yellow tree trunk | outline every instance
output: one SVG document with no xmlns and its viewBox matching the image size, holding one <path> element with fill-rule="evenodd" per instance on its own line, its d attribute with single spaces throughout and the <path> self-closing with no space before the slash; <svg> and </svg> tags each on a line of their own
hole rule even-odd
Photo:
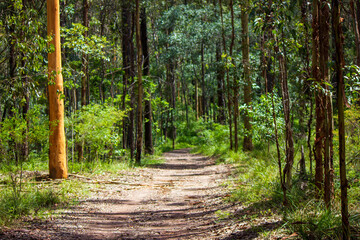
<svg viewBox="0 0 360 240">
<path fill-rule="evenodd" d="M 61 72 L 61 58 L 60 35 L 60 23 L 59 4 L 59 0 L 47 0 L 47 28 L 48 34 L 52 39 L 51 44 L 54 48 L 52 52 L 48 54 L 48 69 L 49 81 L 48 85 L 49 93 L 49 115 L 50 119 L 49 152 L 49 174 L 52 179 L 68 178 L 67 177 L 66 144 L 65 143 L 64 116 L 64 101 L 62 97 L 63 95 L 63 80 Z"/>
</svg>

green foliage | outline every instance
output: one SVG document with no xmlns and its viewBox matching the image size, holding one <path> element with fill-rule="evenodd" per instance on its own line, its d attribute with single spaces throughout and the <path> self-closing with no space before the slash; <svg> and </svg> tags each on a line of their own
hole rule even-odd
<svg viewBox="0 0 360 240">
<path fill-rule="evenodd" d="M 252 118 L 253 138 L 255 142 L 261 144 L 265 143 L 264 139 L 267 141 L 271 140 L 274 141 L 275 134 L 275 130 L 273 116 L 272 96 L 269 94 L 265 95 L 261 95 L 257 100 L 253 102 L 251 108 L 250 108 L 245 105 L 240 106 L 240 111 L 248 111 L 251 118 Z M 275 108 L 276 120 L 278 131 L 278 135 L 281 136 L 284 132 L 284 126 L 285 126 L 282 107 L 281 98 L 274 94 L 274 104 Z"/>
<path fill-rule="evenodd" d="M 286 220 L 289 222 L 288 227 L 291 232 L 296 232 L 304 239 L 340 239 L 339 233 L 341 232 L 341 216 L 326 210 L 325 206 L 317 201 L 313 200 L 305 202 L 297 208 L 287 214 Z"/>
<path fill-rule="evenodd" d="M 99 104 L 92 104 L 85 106 L 70 118 L 67 118 L 66 123 L 66 127 L 73 130 L 75 134 L 75 139 L 69 142 L 70 147 L 73 147 L 73 144 L 78 143 L 85 142 L 87 147 L 90 148 L 94 158 L 98 159 L 99 155 L 114 155 L 118 156 L 123 153 L 118 151 L 120 142 L 120 123 L 125 115 L 124 112 L 109 103 L 101 105 Z"/>
<path fill-rule="evenodd" d="M 48 142 L 49 130 L 48 120 L 43 113 L 44 107 L 40 105 L 35 105 L 26 115 L 25 117 L 16 110 L 14 108 L 12 116 L 5 119 L 0 123 L 0 150 L 2 154 L 0 162 L 6 162 L 7 164 L 0 166 L 5 168 L 14 162 L 17 157 L 18 159 L 21 149 L 19 148 L 26 140 L 31 150 L 29 158 L 31 160 L 39 158 L 44 159 L 43 157 L 48 154 Z"/>
<path fill-rule="evenodd" d="M 105 36 L 101 37 L 94 35 L 88 37 L 84 37 L 84 34 L 88 29 L 79 23 L 73 23 L 71 28 L 62 28 L 62 36 L 64 39 L 63 47 L 64 47 L 80 55 L 85 54 L 97 59 L 103 59 L 109 61 L 109 59 L 106 54 L 105 50 L 110 44 Z"/>
<path fill-rule="evenodd" d="M 180 143 L 186 143 L 190 145 L 199 146 L 212 146 L 226 144 L 228 141 L 228 130 L 227 126 L 216 123 L 210 121 L 206 122 L 202 119 L 198 120 L 200 121 L 195 122 L 191 122 L 188 124 L 185 122 L 177 123 L 176 127 L 178 131 L 177 136 L 177 141 Z"/>
<path fill-rule="evenodd" d="M 36 184 L 27 184 L 24 188 L 20 195 L 13 195 L 12 189 L 5 187 L 2 188 L 0 194 L 0 226 L 7 225 L 20 218 L 42 216 L 47 212 L 60 206 L 64 206 L 77 200 L 80 195 L 85 193 L 82 187 L 75 182 L 66 181 L 68 182 L 63 182 L 58 185 L 49 184 L 34 185 Z"/>
</svg>

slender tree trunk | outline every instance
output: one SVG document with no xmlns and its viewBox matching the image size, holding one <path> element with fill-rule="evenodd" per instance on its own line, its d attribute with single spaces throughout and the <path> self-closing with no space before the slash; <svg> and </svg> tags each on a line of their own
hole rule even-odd
<svg viewBox="0 0 360 240">
<path fill-rule="evenodd" d="M 172 108 L 170 113 L 171 115 L 171 131 L 172 145 L 173 149 L 175 149 L 176 131 L 175 124 L 175 120 L 176 102 L 176 88 L 175 69 L 175 65 L 172 61 L 170 64 L 170 82 L 171 94 L 171 98 L 170 102 L 171 104 L 171 108 Z"/>
<path fill-rule="evenodd" d="M 85 54 L 83 54 L 82 59 L 82 70 L 83 74 L 81 80 L 81 106 L 83 107 L 87 105 L 87 87 L 88 81 L 87 83 L 88 75 L 88 56 Z M 88 13 L 89 9 L 89 4 L 88 0 L 83 0 L 83 25 L 87 28 L 90 26 L 89 25 Z M 83 141 L 79 143 L 76 143 L 76 147 L 78 156 L 78 161 L 82 161 L 84 153 L 84 141 Z M 84 38 L 88 37 L 88 29 L 87 29 L 86 29 L 84 33 Z"/>
<path fill-rule="evenodd" d="M 279 174 L 281 186 L 283 193 L 283 205 L 286 206 L 287 204 L 287 197 L 286 190 L 285 181 L 282 175 L 282 170 L 281 157 L 280 146 L 278 138 L 278 132 L 277 125 L 275 108 L 274 99 L 274 95 L 273 90 L 271 93 L 272 109 L 273 120 L 275 129 L 275 137 L 277 152 L 277 158 L 278 162 Z"/>
<path fill-rule="evenodd" d="M 227 103 L 228 113 L 229 133 L 230 147 L 231 151 L 234 147 L 233 145 L 233 141 L 232 122 L 232 98 L 230 82 L 229 75 L 229 71 L 227 67 L 226 70 L 226 81 L 227 87 L 226 85 L 227 95 Z M 219 0 L 220 14 L 222 27 L 222 31 L 223 47 L 225 55 L 226 55 L 226 41 L 224 25 L 223 17 L 222 0 Z"/>
<path fill-rule="evenodd" d="M 60 34 L 60 17 L 59 0 L 47 0 L 47 29 L 48 35 L 52 37 L 51 43 L 54 47 L 54 52 L 48 53 L 48 68 L 49 82 L 48 86 L 49 92 L 49 108 L 50 128 L 49 145 L 50 143 L 49 152 L 49 171 L 50 177 L 54 179 L 63 178 L 67 178 L 66 142 L 64 124 L 64 99 L 62 98 L 63 90 L 63 80 L 61 72 L 61 57 Z"/>
<path fill-rule="evenodd" d="M 201 100 L 202 112 L 201 110 L 203 119 L 205 120 L 207 118 L 206 113 L 206 98 L 205 79 L 205 70 L 204 53 L 204 45 L 205 44 L 201 43 L 201 78 L 202 96 Z"/>
<path fill-rule="evenodd" d="M 199 101 L 198 86 L 198 81 L 196 77 L 195 78 L 195 102 L 196 116 L 196 120 L 199 120 Z"/>
<path fill-rule="evenodd" d="M 279 47 L 275 45 L 275 51 L 278 56 L 279 68 L 281 84 L 282 96 L 282 101 L 284 112 L 285 127 L 286 149 L 286 163 L 284 169 L 284 177 L 285 181 L 284 182 L 287 189 L 291 184 L 292 169 L 294 161 L 294 148 L 293 135 L 290 116 L 290 100 L 288 88 L 287 77 L 287 73 L 285 59 L 284 52 L 279 52 Z"/>
<path fill-rule="evenodd" d="M 309 118 L 307 124 L 307 146 L 309 150 L 309 155 L 310 175 L 312 176 L 313 171 L 312 168 L 312 160 L 313 154 L 311 142 L 312 131 L 313 113 L 313 92 L 311 89 L 311 85 L 308 80 L 311 76 L 310 57 L 310 51 L 309 47 L 310 37 L 308 25 L 309 21 L 308 19 L 309 14 L 308 1 L 306 0 L 302 0 L 300 4 L 301 12 L 301 21 L 304 26 L 304 32 L 305 38 L 303 43 L 305 50 L 303 55 L 304 67 L 304 81 L 303 79 L 304 90 L 307 94 L 310 107 Z"/>
<path fill-rule="evenodd" d="M 312 157 L 313 155 L 313 149 L 311 145 L 312 126 L 313 118 L 313 101 L 311 97 L 310 102 L 310 114 L 309 120 L 307 125 L 308 129 L 307 145 L 309 150 L 309 155 L 310 173 L 312 179 L 313 169 Z"/>
<path fill-rule="evenodd" d="M 87 101 L 87 94 L 86 96 L 87 90 L 87 86 L 88 66 L 88 58 L 86 54 L 83 54 L 82 59 L 82 68 L 83 74 L 82 78 L 81 91 L 81 105 L 84 106 L 86 105 Z M 89 26 L 88 12 L 89 8 L 89 4 L 88 0 L 83 0 L 83 24 L 86 28 L 90 27 Z M 88 29 L 87 29 L 86 29 L 84 33 L 84 38 L 88 37 Z"/>
<path fill-rule="evenodd" d="M 323 144 L 324 110 L 323 97 L 321 91 L 316 91 L 315 97 L 316 107 L 316 136 L 314 149 L 315 155 L 315 184 L 317 191 L 321 191 L 324 177 L 323 172 L 323 157 L 322 159 Z M 319 69 L 319 44 L 320 46 L 319 37 L 319 0 L 313 0 L 313 20 L 312 24 L 313 32 L 312 36 L 313 40 L 312 53 L 312 76 L 316 84 L 322 85 L 321 84 Z"/>
<path fill-rule="evenodd" d="M 322 139 L 324 166 L 324 198 L 326 206 L 330 208 L 331 195 L 332 191 L 331 174 L 331 156 L 332 150 L 330 149 L 332 145 L 332 132 L 331 134 L 332 126 L 332 111 L 331 96 L 329 87 L 324 84 L 329 82 L 329 72 L 328 68 L 329 56 L 329 45 L 330 15 L 330 11 L 329 6 L 327 0 L 321 0 L 321 7 L 319 10 L 320 15 L 319 20 L 319 40 L 321 44 L 319 48 L 320 54 L 319 62 L 321 86 L 325 89 L 326 93 L 321 92 L 322 98 L 323 96 L 322 102 L 323 122 L 323 126 L 321 130 L 323 139 Z"/>
<path fill-rule="evenodd" d="M 137 80 L 138 84 L 137 115 L 137 133 L 136 156 L 136 162 L 139 166 L 141 162 L 142 147 L 143 137 L 143 118 L 142 103 L 143 97 L 142 74 L 142 57 L 143 59 L 142 50 L 141 36 L 140 27 L 140 4 L 139 0 L 136 0 L 135 25 L 136 23 L 136 34 L 137 56 L 137 69 L 138 73 L 137 75 L 138 79 Z"/>
<path fill-rule="evenodd" d="M 221 57 L 221 44 L 217 42 L 216 47 L 216 61 L 218 65 L 217 68 L 217 76 L 216 74 L 217 80 L 217 96 L 218 100 L 217 102 L 218 108 L 218 112 L 217 121 L 221 124 L 225 124 L 225 111 L 224 92 L 224 80 L 225 72 Z"/>
<path fill-rule="evenodd" d="M 337 81 L 338 107 L 339 133 L 339 158 L 341 190 L 341 203 L 342 225 L 342 240 L 350 240 L 350 227 L 349 222 L 348 203 L 347 190 L 349 186 L 346 175 L 345 143 L 345 134 L 344 111 L 344 87 L 345 87 L 343 74 L 344 62 L 344 51 L 343 49 L 344 39 L 342 31 L 340 16 L 341 7 L 338 0 L 332 0 L 332 24 L 336 49 L 336 64 L 335 68 L 336 74 L 335 76 Z"/>
<path fill-rule="evenodd" d="M 149 92 L 149 97 L 145 101 L 145 107 L 144 112 L 145 124 L 144 128 L 145 132 L 144 135 L 145 149 L 145 153 L 149 154 L 153 154 L 153 150 L 152 129 L 152 119 L 151 96 L 151 92 Z M 144 60 L 143 65 L 143 75 L 144 77 L 149 75 L 149 69 L 150 67 L 148 46 L 147 27 L 147 22 L 146 9 L 142 7 L 141 12 L 141 23 L 140 27 L 141 33 L 141 39 L 142 51 Z"/>
<path fill-rule="evenodd" d="M 236 68 L 237 68 L 236 64 L 235 57 L 233 57 L 233 50 L 235 42 L 235 21 L 233 4 L 233 0 L 230 0 L 231 23 L 232 31 L 230 47 L 230 51 L 229 52 L 232 59 L 232 63 L 234 67 L 233 80 L 233 100 L 234 110 L 233 108 L 234 116 L 234 149 L 236 153 L 238 150 L 238 126 L 239 106 L 239 81 L 237 77 L 237 73 Z"/>
<path fill-rule="evenodd" d="M 252 89 L 251 84 L 252 86 L 250 75 L 250 71 L 249 48 L 249 36 L 248 25 L 249 13 L 248 15 L 249 7 L 249 0 L 244 0 L 241 11 L 242 33 L 242 53 L 243 57 L 244 77 L 244 103 L 246 104 L 247 108 L 244 113 L 243 120 L 244 118 L 244 128 L 245 126 L 244 132 L 245 132 L 244 136 L 243 149 L 246 151 L 250 151 L 253 149 L 252 138 L 252 130 L 251 119 L 248 109 L 251 108 L 251 99 L 252 101 L 251 95 Z"/>
<path fill-rule="evenodd" d="M 355 36 L 355 41 L 357 57 L 356 58 L 356 63 L 359 67 L 360 65 L 360 28 L 358 20 L 358 18 L 354 3 L 354 0 L 351 0 L 350 2 L 351 12 L 353 19 L 354 30 Z M 357 2 L 359 8 L 360 4 L 357 0 Z"/>
<path fill-rule="evenodd" d="M 128 113 L 128 117 L 123 119 L 123 148 L 130 148 L 131 159 L 133 159 L 134 148 L 133 144 L 134 116 L 134 94 L 133 87 L 130 83 L 131 83 L 134 76 L 134 61 L 133 57 L 134 53 L 133 34 L 133 29 L 132 12 L 131 1 L 123 1 L 121 6 L 122 10 L 122 45 L 123 67 L 124 69 L 123 80 L 122 108 L 125 112 L 127 103 L 126 100 L 126 96 L 130 95 L 130 109 Z"/>
</svg>

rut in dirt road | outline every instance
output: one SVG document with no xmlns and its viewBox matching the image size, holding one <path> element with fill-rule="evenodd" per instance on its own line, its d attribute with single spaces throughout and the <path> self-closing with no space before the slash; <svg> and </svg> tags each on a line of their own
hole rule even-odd
<svg viewBox="0 0 360 240">
<path fill-rule="evenodd" d="M 37 231 L 37 239 L 147 239 L 219 239 L 217 232 L 218 225 L 215 212 L 226 208 L 222 200 L 226 189 L 220 185 L 231 171 L 228 165 L 215 165 L 215 160 L 196 154 L 190 154 L 190 149 L 181 149 L 164 154 L 165 163 L 142 169 L 137 169 L 133 172 L 125 172 L 116 180 L 125 184 L 103 184 L 77 206 L 64 211 L 59 217 L 41 227 L 36 227 L 32 232 Z"/>
</svg>

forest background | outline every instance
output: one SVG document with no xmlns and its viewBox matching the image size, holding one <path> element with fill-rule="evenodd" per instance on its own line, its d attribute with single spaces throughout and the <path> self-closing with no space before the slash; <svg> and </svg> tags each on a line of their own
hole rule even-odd
<svg viewBox="0 0 360 240">
<path fill-rule="evenodd" d="M 82 1 L 62 0 L 60 4 L 62 74 L 65 88 L 58 94 L 64 105 L 67 164 L 70 173 L 97 173 L 104 170 L 144 165 L 156 157 L 149 157 L 170 149 L 190 146 L 206 154 L 216 156 L 219 160 L 241 164 L 238 176 L 239 183 L 228 200 L 252 203 L 267 199 L 271 207 L 283 213 L 285 219 L 291 224 L 285 227 L 307 236 L 338 236 L 341 227 L 344 240 L 359 232 L 359 132 L 360 48 L 360 1 L 326 1 L 328 0 L 244 1 L 223 0 L 203 1 L 130 1 L 86 0 Z M 3 180 L 1 219 L 3 225 L 14 217 L 28 214 L 31 208 L 25 200 L 32 185 L 23 184 L 22 175 L 24 171 L 42 171 L 48 169 L 49 155 L 49 124 L 49 90 L 52 85 L 48 72 L 47 55 L 54 51 L 53 36 L 47 33 L 46 1 L 18 0 L 5 0 L 0 3 L 0 148 L 1 154 L 0 163 Z M 48 203 L 40 201 L 37 207 L 50 205 L 57 201 L 58 193 L 50 189 L 38 189 L 35 193 L 47 199 L 54 198 Z M 63 198 L 68 195 L 71 187 L 63 187 Z"/>
</svg>

